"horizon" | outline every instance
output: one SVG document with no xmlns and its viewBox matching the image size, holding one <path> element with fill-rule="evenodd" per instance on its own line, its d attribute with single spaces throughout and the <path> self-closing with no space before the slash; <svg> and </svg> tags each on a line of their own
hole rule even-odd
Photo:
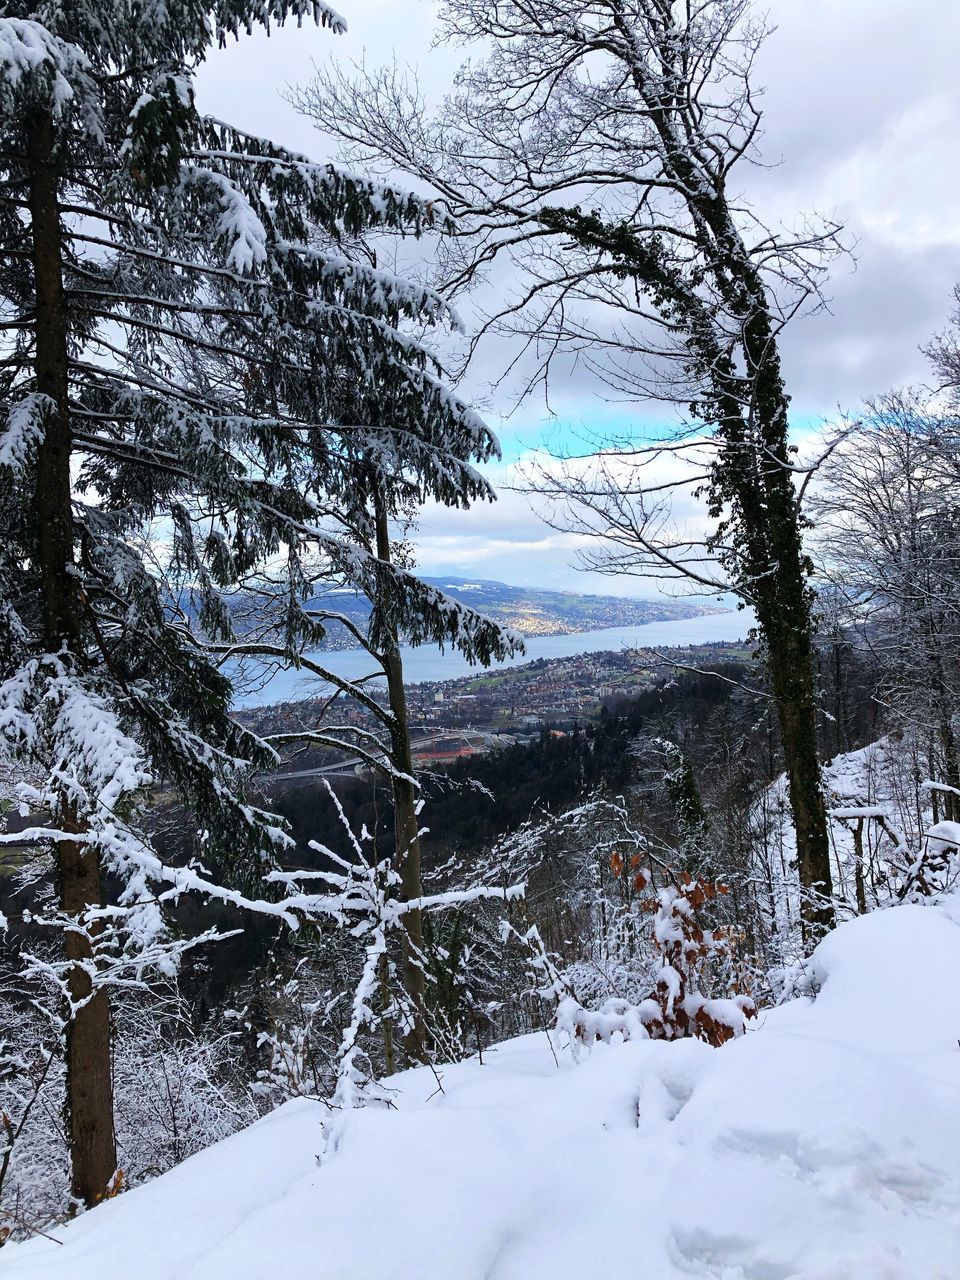
<svg viewBox="0 0 960 1280">
<path fill-rule="evenodd" d="M 462 586 L 471 584 L 500 586 L 518 590 L 535 591 L 581 596 L 587 598 L 626 600 L 635 603 L 648 603 L 658 605 L 671 602 L 682 604 L 725 599 L 721 596 L 689 595 L 668 595 L 661 593 L 655 596 L 623 595 L 615 591 L 578 590 L 574 587 L 565 588 L 537 586 L 528 582 L 509 582 L 501 578 L 487 578 L 480 575 L 467 575 L 452 573 L 417 573 L 425 581 L 433 583 L 444 581 L 452 585 Z M 727 612 L 733 607 L 725 603 L 718 611 Z"/>
</svg>

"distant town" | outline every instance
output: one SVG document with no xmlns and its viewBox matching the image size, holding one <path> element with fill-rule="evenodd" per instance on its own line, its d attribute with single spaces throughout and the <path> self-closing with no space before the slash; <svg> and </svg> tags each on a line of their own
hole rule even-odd
<svg viewBox="0 0 960 1280">
<path fill-rule="evenodd" d="M 746 642 L 718 642 L 653 650 L 623 650 L 587 653 L 552 659 L 539 659 L 521 666 L 444 681 L 418 683 L 408 688 L 407 695 L 415 758 L 426 768 L 534 738 L 547 727 L 563 733 L 600 716 L 603 709 L 654 685 L 679 669 L 700 669 L 722 662 L 750 659 L 751 651 Z M 290 732 L 318 723 L 328 698 L 305 698 L 269 706 L 253 708 L 236 713 L 239 721 L 261 735 Z M 357 766 L 345 754 L 326 749 L 302 751 L 278 769 L 273 781 L 302 780 L 312 775 L 345 772 Z M 374 717 L 363 707 L 347 699 L 337 699 L 335 720 L 338 731 L 372 729 Z M 367 691 L 385 702 L 385 687 L 371 684 Z"/>
<path fill-rule="evenodd" d="M 692 600 L 662 598 L 649 600 L 515 586 L 486 579 L 448 577 L 423 577 L 422 581 L 443 591 L 445 595 L 528 637 L 576 634 L 601 629 L 696 617 L 717 612 L 716 607 Z M 371 607 L 366 597 L 347 589 L 337 588 L 310 602 L 311 607 L 341 615 L 356 625 L 365 625 Z M 347 629 L 332 622 L 323 648 L 330 650 L 356 647 L 356 640 Z"/>
</svg>

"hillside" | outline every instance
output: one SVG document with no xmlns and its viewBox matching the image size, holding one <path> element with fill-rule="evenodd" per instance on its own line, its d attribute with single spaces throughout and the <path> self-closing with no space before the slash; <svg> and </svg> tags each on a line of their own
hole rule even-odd
<svg viewBox="0 0 960 1280">
<path fill-rule="evenodd" d="M 663 599 L 653 601 L 513 586 L 494 580 L 447 577 L 423 577 L 423 581 L 442 590 L 457 601 L 464 603 L 526 636 L 569 634 L 621 626 L 628 626 L 700 616 L 717 610 L 700 602 Z M 370 612 L 366 598 L 346 589 L 332 591 L 313 603 L 342 613 L 353 621 L 364 621 Z M 332 629 L 331 644 L 335 647 L 347 646 L 349 638 Z"/>
<path fill-rule="evenodd" d="M 152 1182 L 41 1238 L 3 1251 L 7 1280 L 100 1280 L 105 1276 L 136 1276 L 140 1280 L 257 1280 L 271 1274 L 294 1280 L 622 1280 L 706 1277 L 722 1280 L 948 1280 L 960 1276 L 957 1249 L 960 1227 L 960 993 L 948 976 L 960 970 L 960 899 L 940 906 L 899 906 L 845 923 L 820 945 L 808 967 L 808 984 L 816 993 L 762 1014 L 756 1030 L 718 1050 L 695 1040 L 599 1045 L 578 1064 L 543 1034 L 521 1037 L 440 1073 L 421 1068 L 392 1078 L 393 1106 L 331 1115 L 321 1103 L 297 1100 Z"/>
</svg>

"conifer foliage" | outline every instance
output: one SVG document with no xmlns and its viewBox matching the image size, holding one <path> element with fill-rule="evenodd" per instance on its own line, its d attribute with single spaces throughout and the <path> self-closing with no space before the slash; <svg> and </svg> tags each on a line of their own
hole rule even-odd
<svg viewBox="0 0 960 1280">
<path fill-rule="evenodd" d="M 244 799 L 244 783 L 273 753 L 229 718 L 230 684 L 207 650 L 233 640 L 228 595 L 270 566 L 282 653 L 292 663 L 324 630 L 304 606 L 307 558 L 351 579 L 396 577 L 395 621 L 421 638 L 448 639 L 482 658 L 503 648 L 497 630 L 336 533 L 337 515 L 364 459 L 410 496 L 461 505 L 491 495 L 469 461 L 490 457 L 497 444 L 480 420 L 444 387 L 437 366 L 404 326 L 457 322 L 440 297 L 380 270 L 355 246 L 370 228 L 419 234 L 432 211 L 417 199 L 307 159 L 199 113 L 193 75 L 208 49 L 261 25 L 307 19 L 338 32 L 344 21 L 319 0 L 173 0 L 163 5 L 116 0 L 5 4 L 0 26 L 0 745 L 19 772 L 21 806 L 37 818 L 27 833 L 45 848 L 56 889 L 44 920 L 60 940 L 59 958 L 34 960 L 34 972 L 61 993 L 65 1004 L 68 1110 L 75 1200 L 88 1206 L 104 1196 L 115 1174 L 108 991 L 156 964 L 170 969 L 185 944 L 169 940 L 162 905 L 193 887 L 238 900 L 197 867 L 167 867 L 143 834 L 137 819 L 155 782 L 171 784 L 190 805 L 205 854 L 245 875 L 248 887 L 288 841 L 281 824 Z"/>
</svg>

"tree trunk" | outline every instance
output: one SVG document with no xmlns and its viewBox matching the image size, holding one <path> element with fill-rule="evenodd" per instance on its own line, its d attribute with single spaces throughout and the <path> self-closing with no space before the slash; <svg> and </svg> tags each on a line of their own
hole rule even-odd
<svg viewBox="0 0 960 1280">
<path fill-rule="evenodd" d="M 75 1008 L 83 1002 L 68 1025 L 66 1035 L 68 1128 L 71 1154 L 73 1198 L 89 1208 L 101 1201 L 108 1190 L 117 1168 L 113 1107 L 110 1010 L 106 991 L 101 989 L 92 995 L 91 981 L 85 967 L 94 954 L 88 937 L 68 931 L 65 938 L 66 956 L 74 965 L 69 974 L 70 999 Z M 60 842 L 57 849 L 61 904 L 66 915 L 77 916 L 101 901 L 99 866 L 95 851 L 74 842 Z"/>
<path fill-rule="evenodd" d="M 931 672 L 930 681 L 933 692 L 937 729 L 942 756 L 942 780 L 950 790 L 943 792 L 943 804 L 946 820 L 956 821 L 960 815 L 960 798 L 957 794 L 960 789 L 960 759 L 953 724 L 954 706 L 949 682 L 944 670 L 942 637 L 929 621 L 925 639 L 928 666 Z M 914 553 L 914 558 L 919 559 L 919 553 Z"/>
<path fill-rule="evenodd" d="M 36 306 L 36 390 L 53 402 L 45 417 L 45 434 L 38 448 L 35 505 L 36 556 L 42 584 L 42 610 L 45 650 L 76 661 L 80 650 L 76 592 L 72 575 L 74 547 L 70 475 L 71 439 L 68 398 L 68 326 L 62 274 L 62 249 L 54 123 L 49 113 L 39 113 L 31 123 L 26 139 Z M 104 990 L 94 994 L 86 967 L 94 955 L 88 936 L 69 931 L 65 935 L 66 956 L 73 964 L 67 982 L 75 1011 L 66 1032 L 67 1085 L 66 1101 L 74 1199 L 89 1207 L 102 1199 L 116 1170 L 111 1065 L 109 1004 Z M 96 851 L 68 839 L 55 845 L 61 909 L 69 916 L 80 917 L 89 907 L 101 905 L 100 869 Z M 59 818 L 64 830 L 76 829 L 75 814 L 65 798 Z"/>
<path fill-rule="evenodd" d="M 767 624 L 760 618 L 768 643 L 768 666 L 772 689 L 776 702 L 796 836 L 799 875 L 802 888 L 806 891 L 802 904 L 802 920 L 805 938 L 812 940 L 835 923 L 833 907 L 829 900 L 832 884 L 826 816 L 816 738 L 816 712 L 809 638 L 802 630 Z"/>
<path fill-rule="evenodd" d="M 771 688 L 776 702 L 795 829 L 800 883 L 802 888 L 801 917 L 804 939 L 812 942 L 835 924 L 828 833 L 817 740 L 817 712 L 814 671 L 812 603 L 801 533 L 801 517 L 788 456 L 788 397 L 785 390 L 762 280 L 747 267 L 740 267 L 744 301 L 744 355 L 754 374 L 749 418 L 756 436 L 746 462 L 738 462 L 735 454 L 726 465 L 728 489 L 743 512 L 743 561 L 754 596 L 757 617 L 766 641 Z M 735 254 L 730 269 L 740 265 Z M 740 442 L 735 436 L 730 442 L 735 448 Z"/>
<path fill-rule="evenodd" d="M 396 853 L 401 879 L 401 892 L 404 902 L 422 897 L 421 860 L 417 806 L 417 790 L 413 782 L 413 764 L 401 657 L 395 635 L 391 634 L 381 656 L 387 680 L 390 709 L 393 716 L 391 727 L 391 764 L 402 777 L 394 776 L 392 783 Z M 404 987 L 413 1007 L 414 1024 L 405 1039 L 405 1049 L 409 1059 L 423 1062 L 427 1055 L 425 1012 L 425 976 L 422 963 L 423 945 L 422 912 L 418 909 L 405 912 Z M 388 517 L 382 497 L 375 491 L 374 500 L 378 559 L 389 564 L 391 557 Z"/>
<path fill-rule="evenodd" d="M 854 857 L 855 869 L 855 890 L 858 913 L 862 915 L 867 911 L 865 890 L 863 837 L 864 819 L 859 817 L 853 830 Z"/>
<path fill-rule="evenodd" d="M 948 712 L 943 710 L 940 727 L 940 738 L 944 764 L 943 769 L 945 782 L 951 790 L 944 793 L 944 809 L 948 820 L 956 821 L 960 815 L 960 797 L 956 794 L 960 787 L 960 767 L 956 739 Z"/>
</svg>

